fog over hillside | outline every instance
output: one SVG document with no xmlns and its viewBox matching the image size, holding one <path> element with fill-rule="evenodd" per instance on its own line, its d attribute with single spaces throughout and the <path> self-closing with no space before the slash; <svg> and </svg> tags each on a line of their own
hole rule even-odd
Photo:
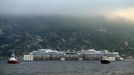
<svg viewBox="0 0 134 75">
<path fill-rule="evenodd" d="M 55 16 L 42 16 L 44 17 L 38 16 L 1 16 L 0 21 L 0 27 L 1 25 L 0 32 L 0 44 L 1 54 L 6 54 L 10 52 L 10 50 L 15 49 L 17 53 L 21 54 L 20 55 L 26 52 L 30 52 L 30 51 L 39 49 L 40 48 L 50 48 L 60 50 L 65 50 L 69 49 L 73 50 L 90 49 L 88 48 L 103 49 L 108 49 L 112 51 L 114 51 L 113 50 L 122 52 L 124 54 L 130 55 L 133 53 L 134 45 L 134 31 L 133 33 L 134 26 L 130 24 L 127 24 L 127 22 L 117 22 L 119 23 L 108 22 L 100 17 L 95 17 L 91 18 L 87 17 L 83 17 Z"/>
<path fill-rule="evenodd" d="M 65 50 L 69 49 L 73 50 L 77 50 L 93 48 L 98 49 L 108 49 L 112 51 L 119 51 L 124 55 L 133 55 L 134 51 L 134 18 L 134 4 L 133 6 L 134 1 L 132 0 L 120 0 L 116 1 L 110 0 L 60 0 L 0 0 L 0 55 L 3 55 L 7 56 L 10 52 L 10 50 L 15 49 L 16 52 L 20 55 L 27 53 L 31 51 L 36 50 L 40 48 L 50 48 L 60 50 Z"/>
</svg>

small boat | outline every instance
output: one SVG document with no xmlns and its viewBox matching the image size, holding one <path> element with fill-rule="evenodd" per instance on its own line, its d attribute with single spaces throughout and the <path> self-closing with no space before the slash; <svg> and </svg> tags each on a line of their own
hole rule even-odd
<svg viewBox="0 0 134 75">
<path fill-rule="evenodd" d="M 109 64 L 111 62 L 109 61 L 107 56 L 103 56 L 101 60 L 101 64 Z"/>
<path fill-rule="evenodd" d="M 12 51 L 12 54 L 8 61 L 9 64 L 15 64 L 19 63 L 17 59 L 15 57 L 14 51 Z"/>
</svg>

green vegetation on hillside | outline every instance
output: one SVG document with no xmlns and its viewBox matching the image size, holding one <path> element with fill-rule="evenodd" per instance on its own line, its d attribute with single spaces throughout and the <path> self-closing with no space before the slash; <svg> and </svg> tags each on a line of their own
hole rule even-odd
<svg viewBox="0 0 134 75">
<path fill-rule="evenodd" d="M 101 50 L 102 49 L 107 49 L 113 51 L 118 51 L 122 53 L 122 55 L 132 55 L 133 57 L 134 51 L 134 34 L 133 29 L 134 31 L 134 26 L 130 25 L 127 25 L 127 23 L 116 23 L 108 22 L 100 18 L 73 17 L 61 16 L 46 16 L 42 17 L 32 16 L 9 16 L 11 17 L 5 16 L 1 16 L 0 19 L 0 56 L 7 56 L 10 52 L 10 50 L 15 49 L 17 53 L 17 54 L 21 55 L 25 53 L 32 52 L 30 51 L 36 50 L 40 48 L 50 48 L 60 50 L 68 50 L 66 49 L 76 50 L 87 49 L 92 48 Z"/>
</svg>

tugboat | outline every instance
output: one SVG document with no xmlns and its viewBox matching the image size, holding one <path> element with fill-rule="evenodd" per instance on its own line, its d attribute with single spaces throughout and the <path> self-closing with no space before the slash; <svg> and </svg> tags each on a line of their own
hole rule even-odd
<svg viewBox="0 0 134 75">
<path fill-rule="evenodd" d="M 20 63 L 18 61 L 15 57 L 14 51 L 12 51 L 12 54 L 8 61 L 8 64 L 15 64 Z"/>
<path fill-rule="evenodd" d="M 109 61 L 107 56 L 103 56 L 101 60 L 101 64 L 109 64 L 111 62 Z"/>
</svg>

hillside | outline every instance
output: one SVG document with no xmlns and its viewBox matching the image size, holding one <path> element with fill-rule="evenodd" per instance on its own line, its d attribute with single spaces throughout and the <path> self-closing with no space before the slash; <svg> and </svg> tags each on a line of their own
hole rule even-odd
<svg viewBox="0 0 134 75">
<path fill-rule="evenodd" d="M 130 24 L 129 26 L 127 23 L 121 22 L 117 23 L 109 22 L 106 21 L 100 17 L 95 17 L 91 18 L 85 17 L 77 17 L 57 16 L 42 16 L 44 17 L 38 16 L 1 16 L 0 19 L 0 56 L 5 56 L 9 55 L 10 51 L 10 50 L 15 49 L 16 53 L 20 55 L 27 53 L 31 51 L 36 50 L 40 48 L 50 48 L 60 50 L 65 50 L 69 49 L 74 50 L 87 49 L 92 48 L 101 50 L 102 49 L 107 49 L 112 51 L 114 51 L 112 50 L 121 52 L 122 55 L 132 55 L 133 57 L 134 51 L 134 34 L 133 29 L 134 31 L 134 26 Z"/>
</svg>

